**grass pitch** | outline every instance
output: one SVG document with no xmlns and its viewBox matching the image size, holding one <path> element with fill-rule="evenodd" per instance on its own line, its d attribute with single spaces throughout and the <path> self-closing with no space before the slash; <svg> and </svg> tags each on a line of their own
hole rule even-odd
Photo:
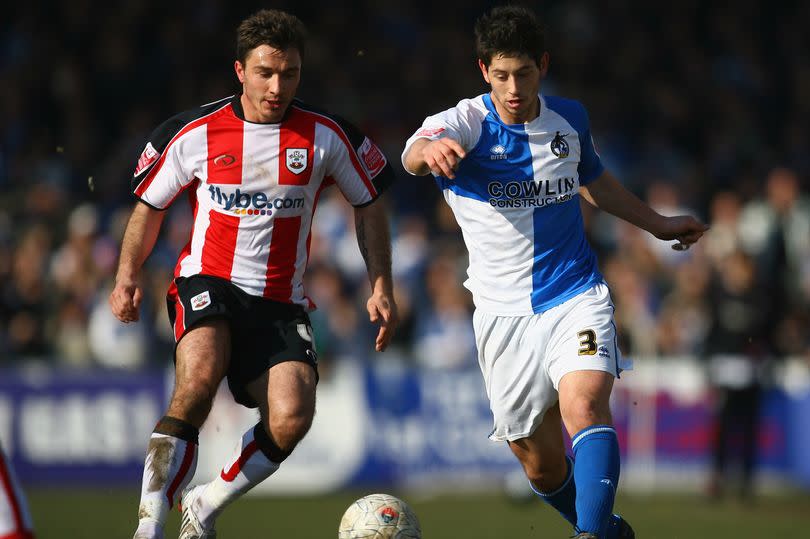
<svg viewBox="0 0 810 539">
<path fill-rule="evenodd" d="M 765 539 L 797 536 L 805 533 L 810 522 L 810 493 L 763 497 L 745 505 L 731 501 L 711 503 L 699 496 L 622 496 L 615 508 L 632 523 L 640 539 Z M 414 493 L 391 492 L 407 500 L 420 518 L 425 539 L 569 538 L 571 531 L 554 512 L 539 501 L 517 504 L 498 493 L 427 497 Z M 83 539 L 131 537 L 136 525 L 138 490 L 134 489 L 29 489 L 28 495 L 38 539 L 62 538 Z M 343 492 L 325 496 L 288 498 L 268 497 L 249 497 L 238 501 L 223 514 L 218 523 L 218 537 L 225 539 L 317 539 L 336 538 L 338 523 L 343 512 L 352 501 L 366 493 L 358 492 Z M 176 537 L 179 524 L 179 512 L 172 511 L 166 531 L 166 538 Z"/>
</svg>

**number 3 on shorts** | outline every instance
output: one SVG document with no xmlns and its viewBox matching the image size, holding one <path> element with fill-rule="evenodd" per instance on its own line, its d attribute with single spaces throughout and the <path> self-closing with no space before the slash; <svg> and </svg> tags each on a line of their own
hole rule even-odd
<svg viewBox="0 0 810 539">
<path fill-rule="evenodd" d="M 597 352 L 596 337 L 595 331 L 591 329 L 587 329 L 579 332 L 577 334 L 580 346 L 578 351 L 578 355 L 593 355 Z"/>
</svg>

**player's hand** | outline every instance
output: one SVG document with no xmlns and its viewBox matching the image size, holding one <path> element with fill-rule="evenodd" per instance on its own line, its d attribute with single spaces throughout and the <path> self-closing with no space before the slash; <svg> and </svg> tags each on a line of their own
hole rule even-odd
<svg viewBox="0 0 810 539">
<path fill-rule="evenodd" d="M 117 280 L 114 288 L 109 297 L 109 304 L 114 315 L 121 321 L 125 323 L 134 322 L 139 320 L 139 309 L 143 297 L 143 293 L 138 283 L 134 280 L 123 281 Z"/>
<path fill-rule="evenodd" d="M 394 334 L 399 321 L 398 316 L 397 307 L 392 295 L 381 292 L 374 292 L 367 302 L 367 307 L 370 321 L 375 324 L 379 324 L 380 328 L 375 343 L 375 350 L 381 352 L 385 350 Z"/>
<path fill-rule="evenodd" d="M 710 227 L 691 216 L 674 216 L 672 217 L 664 217 L 659 228 L 654 234 L 658 238 L 664 240 L 671 240 L 675 239 L 679 241 L 671 247 L 676 250 L 686 250 L 693 244 L 698 241 Z"/>
<path fill-rule="evenodd" d="M 456 178 L 454 172 L 457 168 L 461 160 L 466 156 L 466 152 L 459 143 L 449 137 L 444 137 L 431 142 L 424 146 L 422 150 L 422 158 L 433 174 L 437 176 L 443 176 L 452 179 Z"/>
</svg>

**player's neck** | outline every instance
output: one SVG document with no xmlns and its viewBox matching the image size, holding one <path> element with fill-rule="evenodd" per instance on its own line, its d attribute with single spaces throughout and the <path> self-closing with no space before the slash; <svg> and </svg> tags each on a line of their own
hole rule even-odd
<svg viewBox="0 0 810 539">
<path fill-rule="evenodd" d="M 493 98 L 492 101 L 501 120 L 505 124 L 510 125 L 523 124 L 531 122 L 539 116 L 540 110 L 540 101 L 537 97 L 527 109 L 516 114 L 512 113 L 498 101 Z"/>
</svg>

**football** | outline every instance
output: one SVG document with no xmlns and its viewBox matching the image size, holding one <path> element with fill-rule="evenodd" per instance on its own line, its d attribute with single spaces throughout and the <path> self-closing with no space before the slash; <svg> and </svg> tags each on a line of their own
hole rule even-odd
<svg viewBox="0 0 810 539">
<path fill-rule="evenodd" d="M 406 503 L 396 497 L 386 494 L 370 494 L 359 499 L 352 503 L 344 514 L 340 522 L 338 539 L 421 539 L 421 529 L 416 515 Z"/>
</svg>

